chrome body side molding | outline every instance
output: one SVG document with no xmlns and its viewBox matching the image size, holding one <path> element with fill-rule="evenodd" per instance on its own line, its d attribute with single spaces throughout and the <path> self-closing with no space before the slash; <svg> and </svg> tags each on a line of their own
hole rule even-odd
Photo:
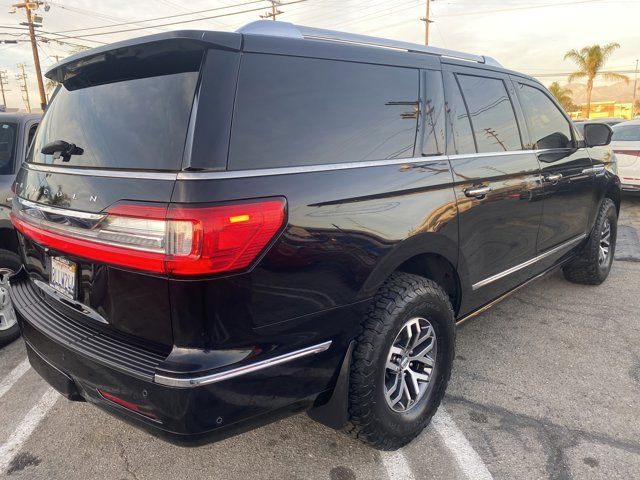
<svg viewBox="0 0 640 480">
<path fill-rule="evenodd" d="M 533 264 L 551 255 L 578 243 L 580 241 L 586 238 L 586 234 L 582 234 L 550 249 L 538 255 L 527 261 L 517 265 L 497 274 L 480 281 L 472 285 L 472 289 L 476 290 L 516 272 Z"/>
<path fill-rule="evenodd" d="M 307 165 L 290 167 L 278 167 L 259 169 L 212 171 L 197 172 L 193 171 L 169 172 L 157 172 L 126 170 L 110 170 L 87 168 L 78 168 L 32 164 L 24 164 L 27 170 L 40 172 L 118 178 L 127 178 L 161 180 L 171 181 L 178 180 L 203 180 L 237 178 L 244 178 L 279 175 L 285 175 L 305 173 L 396 165 L 424 164 L 432 162 L 499 156 L 530 155 L 540 153 L 535 150 L 520 150 L 508 152 L 495 152 L 418 157 L 326 164 Z"/>
<path fill-rule="evenodd" d="M 167 172 L 157 172 L 130 170 L 114 170 L 94 168 L 80 168 L 66 167 L 51 165 L 46 165 L 30 163 L 25 163 L 26 170 L 48 173 L 56 173 L 72 175 L 95 176 L 99 177 L 145 179 L 173 181 L 177 178 L 177 173 Z"/>
<path fill-rule="evenodd" d="M 308 356 L 327 351 L 333 342 L 330 340 L 325 342 L 264 360 L 219 372 L 201 376 L 183 377 L 175 377 L 157 374 L 153 377 L 155 383 L 167 386 L 185 388 L 191 388 L 206 385 L 223 381 L 278 365 Z"/>
</svg>

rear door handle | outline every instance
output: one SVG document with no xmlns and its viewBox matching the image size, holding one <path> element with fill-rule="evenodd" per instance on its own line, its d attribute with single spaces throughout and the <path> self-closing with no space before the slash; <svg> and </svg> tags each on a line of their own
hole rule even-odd
<svg viewBox="0 0 640 480">
<path fill-rule="evenodd" d="M 488 193 L 492 191 L 492 188 L 489 186 L 479 186 L 477 187 L 473 187 L 465 189 L 464 192 L 467 197 L 481 199 L 485 197 Z"/>
<path fill-rule="evenodd" d="M 548 174 L 544 176 L 544 180 L 551 183 L 556 183 L 560 181 L 563 177 L 564 176 L 560 173 L 556 173 L 558 174 Z"/>
</svg>

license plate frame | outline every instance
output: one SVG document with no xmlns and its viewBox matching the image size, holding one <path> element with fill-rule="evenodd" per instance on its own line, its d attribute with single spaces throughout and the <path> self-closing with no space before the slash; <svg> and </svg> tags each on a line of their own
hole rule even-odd
<svg viewBox="0 0 640 480">
<path fill-rule="evenodd" d="M 77 296 L 77 275 L 78 269 L 76 263 L 71 261 L 64 257 L 51 256 L 50 259 L 50 266 L 49 285 L 57 292 L 70 299 L 75 300 Z"/>
</svg>

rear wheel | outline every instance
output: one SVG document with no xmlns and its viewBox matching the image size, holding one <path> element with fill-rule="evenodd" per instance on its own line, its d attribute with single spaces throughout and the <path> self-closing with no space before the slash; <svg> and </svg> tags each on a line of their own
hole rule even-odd
<svg viewBox="0 0 640 480">
<path fill-rule="evenodd" d="M 424 429 L 439 406 L 449 380 L 454 354 L 455 332 L 454 316 L 448 296 L 436 282 L 412 274 L 396 273 L 385 283 L 376 296 L 372 307 L 365 320 L 354 350 L 350 376 L 349 409 L 349 422 L 347 430 L 351 435 L 379 449 L 388 450 L 397 449 L 408 443 Z"/>
<path fill-rule="evenodd" d="M 16 316 L 9 294 L 9 277 L 20 268 L 21 264 L 20 257 L 14 253 L 6 250 L 0 250 L 0 346 L 6 345 L 18 338 L 20 334 Z"/>
<path fill-rule="evenodd" d="M 617 235 L 617 211 L 614 203 L 610 198 L 605 198 L 600 206 L 593 230 L 587 243 L 577 258 L 562 269 L 566 279 L 575 283 L 595 285 L 599 285 L 608 277 L 613 261 Z"/>
</svg>

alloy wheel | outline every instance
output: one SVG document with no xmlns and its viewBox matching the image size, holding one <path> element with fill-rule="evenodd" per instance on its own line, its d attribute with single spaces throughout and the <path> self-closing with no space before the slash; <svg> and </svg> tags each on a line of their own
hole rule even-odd
<svg viewBox="0 0 640 480">
<path fill-rule="evenodd" d="M 420 317 L 415 317 L 406 322 L 397 335 L 388 353 L 385 371 L 385 398 L 389 407 L 394 411 L 401 413 L 406 412 L 418 404 L 428 390 L 434 370 L 437 356 L 437 340 L 435 331 L 431 323 L 427 319 Z"/>
<path fill-rule="evenodd" d="M 601 266 L 605 264 L 609 258 L 611 246 L 611 227 L 609 219 L 605 219 L 601 232 L 600 237 L 598 260 L 599 265 Z"/>
<path fill-rule="evenodd" d="M 17 322 L 16 315 L 9 294 L 9 277 L 14 273 L 11 269 L 5 268 L 0 268 L 0 331 L 4 331 L 13 327 Z"/>
</svg>

